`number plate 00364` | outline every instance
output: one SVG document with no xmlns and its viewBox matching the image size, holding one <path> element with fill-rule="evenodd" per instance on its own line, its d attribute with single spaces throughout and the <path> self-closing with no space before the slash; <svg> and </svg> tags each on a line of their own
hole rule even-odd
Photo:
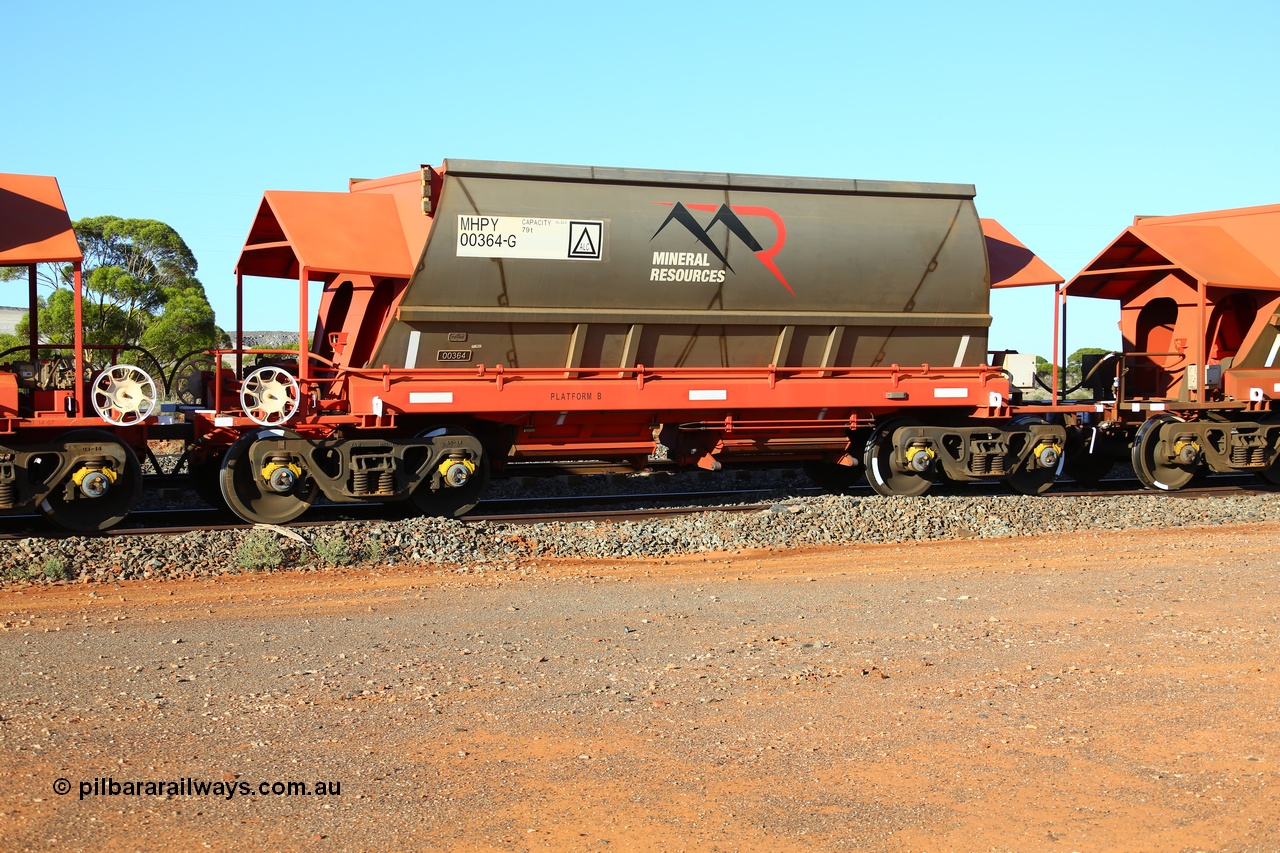
<svg viewBox="0 0 1280 853">
<path fill-rule="evenodd" d="M 437 354 L 437 362 L 470 362 L 472 354 L 470 350 L 440 350 Z"/>
</svg>

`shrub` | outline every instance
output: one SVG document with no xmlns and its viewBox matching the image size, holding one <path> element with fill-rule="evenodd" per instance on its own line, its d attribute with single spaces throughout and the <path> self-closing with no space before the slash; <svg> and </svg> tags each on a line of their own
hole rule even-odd
<svg viewBox="0 0 1280 853">
<path fill-rule="evenodd" d="M 3 575 L 6 580 L 19 581 L 31 580 L 35 577 L 35 573 L 28 565 L 13 565 L 4 569 Z"/>
<path fill-rule="evenodd" d="M 48 557 L 43 564 L 43 573 L 45 577 L 51 580 L 62 580 L 69 579 L 71 576 L 65 561 L 58 557 Z"/>
<path fill-rule="evenodd" d="M 284 552 L 273 534 L 263 531 L 258 531 L 245 538 L 236 550 L 235 561 L 237 567 L 252 571 L 278 568 L 284 564 Z"/>
<path fill-rule="evenodd" d="M 345 539 L 339 536 L 330 536 L 315 539 L 312 544 L 322 565 L 331 566 L 341 566 L 350 565 L 354 560 L 355 554 Z"/>
</svg>

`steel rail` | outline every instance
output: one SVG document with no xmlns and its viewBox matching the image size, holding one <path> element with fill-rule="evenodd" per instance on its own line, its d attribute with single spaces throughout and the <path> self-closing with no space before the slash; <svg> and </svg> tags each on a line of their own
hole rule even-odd
<svg viewBox="0 0 1280 853">
<path fill-rule="evenodd" d="M 458 520 L 464 523 L 528 524 L 573 521 L 630 521 L 711 512 L 739 512 L 762 511 L 821 491 L 813 488 L 793 489 L 751 489 L 735 490 L 496 499 L 481 503 L 476 511 Z M 1219 482 L 1162 493 L 1141 488 L 1133 478 L 1103 481 L 1106 488 L 1086 487 L 1066 482 L 1057 484 L 1045 495 L 1083 498 L 1163 495 L 1169 498 L 1194 500 L 1227 496 L 1244 496 L 1280 493 L 1280 486 L 1259 483 L 1251 479 L 1228 474 L 1224 479 L 1242 480 L 1246 482 Z M 186 532 L 249 529 L 263 525 L 229 519 L 227 513 L 202 507 L 136 511 L 128 519 L 141 526 L 120 526 L 98 535 L 113 536 L 177 535 Z M 287 528 L 314 528 L 349 522 L 388 520 L 385 505 L 326 505 L 314 507 L 300 520 L 290 523 Z M 15 516 L 0 520 L 0 542 L 29 538 L 74 538 L 74 533 L 44 527 L 45 521 L 38 516 Z M 930 494 L 940 496 L 990 495 L 990 489 L 974 489 L 975 483 L 962 486 L 941 486 Z M 149 525 L 145 522 L 152 515 L 173 519 L 178 515 L 189 520 L 184 524 Z M 847 490 L 850 497 L 879 499 L 868 487 L 862 486 Z M 733 503 L 731 499 L 764 494 L 777 495 L 772 499 Z M 698 501 L 671 506 L 626 506 L 630 504 L 664 503 Z M 13 523 L 27 524 L 20 533 L 2 529 Z M 708 502 L 717 497 L 725 502 Z M 559 508 L 547 510 L 549 504 Z"/>
</svg>

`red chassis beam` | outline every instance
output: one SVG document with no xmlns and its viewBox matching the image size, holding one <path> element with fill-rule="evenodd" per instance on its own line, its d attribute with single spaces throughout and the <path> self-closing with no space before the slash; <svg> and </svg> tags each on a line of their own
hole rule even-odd
<svg viewBox="0 0 1280 853">
<path fill-rule="evenodd" d="M 352 414 L 385 412 L 424 413 L 512 411 L 547 412 L 663 411 L 668 412 L 850 408 L 869 409 L 931 407 L 1001 408 L 1007 406 L 1011 385 L 1000 369 L 984 367 L 952 368 L 903 368 L 896 365 L 883 368 L 679 368 L 505 369 L 501 367 L 430 371 L 391 370 L 350 372 L 334 381 L 345 381 Z"/>
<path fill-rule="evenodd" d="M 295 430 L 347 424 L 391 428 L 401 416 L 450 420 L 473 418 L 508 421 L 541 413 L 596 416 L 608 413 L 633 413 L 658 420 L 700 418 L 724 423 L 727 413 L 745 412 L 774 423 L 784 432 L 822 421 L 847 421 L 857 410 L 865 420 L 878 412 L 946 408 L 961 417 L 1008 418 L 1011 385 L 1001 369 L 985 366 L 970 367 L 796 368 L 572 368 L 508 369 L 482 366 L 472 369 L 410 370 L 384 368 L 349 371 L 313 370 L 310 378 L 302 380 L 302 409 L 287 425 Z M 218 427 L 251 425 L 220 393 Z"/>
</svg>

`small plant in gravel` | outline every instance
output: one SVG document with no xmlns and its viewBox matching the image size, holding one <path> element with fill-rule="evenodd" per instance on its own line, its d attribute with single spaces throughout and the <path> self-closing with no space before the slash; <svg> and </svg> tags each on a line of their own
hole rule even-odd
<svg viewBox="0 0 1280 853">
<path fill-rule="evenodd" d="M 354 563 L 355 554 L 345 539 L 339 536 L 328 536 L 315 539 L 312 544 L 322 565 L 327 566 L 345 566 Z"/>
<path fill-rule="evenodd" d="M 71 574 L 64 560 L 58 557 L 48 557 L 43 564 L 43 573 L 46 578 L 56 581 L 69 579 Z"/>
<path fill-rule="evenodd" d="M 26 565 L 11 565 L 4 569 L 3 576 L 5 580 L 18 581 L 25 581 L 33 579 L 35 575 L 34 571 Z"/>
<path fill-rule="evenodd" d="M 384 549 L 382 543 L 376 539 L 367 539 L 362 549 L 361 555 L 364 561 L 374 563 L 380 562 L 384 553 Z"/>
<path fill-rule="evenodd" d="M 242 541 L 235 553 L 235 563 L 238 568 L 254 571 L 264 569 L 273 569 L 281 567 L 284 562 L 284 552 L 274 535 L 260 530 L 252 534 Z"/>
</svg>

